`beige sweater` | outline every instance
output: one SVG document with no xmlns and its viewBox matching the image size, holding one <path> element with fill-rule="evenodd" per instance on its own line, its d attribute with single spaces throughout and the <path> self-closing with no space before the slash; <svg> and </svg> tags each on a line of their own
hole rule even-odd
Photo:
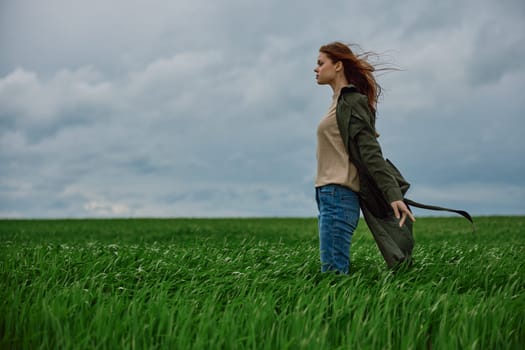
<svg viewBox="0 0 525 350">
<path fill-rule="evenodd" d="M 338 127 L 336 118 L 337 94 L 335 94 L 327 113 L 319 123 L 317 131 L 317 174 L 314 186 L 318 187 L 329 184 L 337 184 L 347 187 L 356 192 L 359 192 L 359 179 L 357 169 L 349 160 L 349 157 L 341 137 Z"/>
</svg>

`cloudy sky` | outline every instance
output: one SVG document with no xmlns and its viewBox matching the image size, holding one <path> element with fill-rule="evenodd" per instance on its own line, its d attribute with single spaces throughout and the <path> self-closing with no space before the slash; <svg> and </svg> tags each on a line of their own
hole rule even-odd
<svg viewBox="0 0 525 350">
<path fill-rule="evenodd" d="M 0 217 L 119 217 L 316 216 L 314 193 L 316 126 L 328 107 L 332 93 L 329 87 L 316 85 L 313 71 L 320 45 L 335 40 L 360 44 L 361 48 L 382 54 L 382 61 L 402 69 L 378 77 L 385 91 L 379 107 L 377 125 L 385 155 L 395 162 L 412 184 L 409 197 L 423 202 L 465 209 L 476 215 L 501 214 L 525 214 L 525 140 L 525 3 L 521 0 L 446 0 L 290 1 L 194 0 L 190 1 L 74 0 L 0 0 Z M 419 210 L 420 215 L 435 214 Z"/>
</svg>

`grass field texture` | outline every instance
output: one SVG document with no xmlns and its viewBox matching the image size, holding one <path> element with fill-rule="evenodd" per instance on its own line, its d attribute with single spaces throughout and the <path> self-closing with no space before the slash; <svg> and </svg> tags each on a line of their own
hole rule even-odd
<svg viewBox="0 0 525 350">
<path fill-rule="evenodd" d="M 388 270 L 364 222 L 360 222 L 352 242 L 352 271 L 348 277 L 319 273 L 317 219 L 172 219 L 70 220 L 0 220 L 0 349 L 372 349 L 523 349 L 525 342 L 525 217 L 476 217 L 476 232 L 467 221 L 457 218 L 419 218 L 415 225 L 415 264 L 411 269 L 394 273 Z"/>
</svg>

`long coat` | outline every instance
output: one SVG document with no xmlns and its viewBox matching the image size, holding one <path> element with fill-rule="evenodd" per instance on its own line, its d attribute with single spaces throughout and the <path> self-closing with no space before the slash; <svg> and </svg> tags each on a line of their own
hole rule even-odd
<svg viewBox="0 0 525 350">
<path fill-rule="evenodd" d="M 397 200 L 402 200 L 410 185 L 402 176 L 395 166 L 383 157 L 380 145 L 377 140 L 375 126 L 375 117 L 368 105 L 367 97 L 359 93 L 353 85 L 348 85 L 342 89 L 337 101 L 336 117 L 339 130 L 351 161 L 358 169 L 360 181 L 360 204 L 366 222 L 388 266 L 393 268 L 403 262 L 410 263 L 414 244 L 411 221 L 407 219 L 403 226 L 399 228 L 399 222 L 395 217 L 390 203 Z"/>
</svg>

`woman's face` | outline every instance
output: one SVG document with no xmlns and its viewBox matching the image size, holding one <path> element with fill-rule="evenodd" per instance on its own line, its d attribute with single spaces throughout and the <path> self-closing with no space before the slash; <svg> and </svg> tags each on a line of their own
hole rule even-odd
<svg viewBox="0 0 525 350">
<path fill-rule="evenodd" d="M 332 83 L 335 79 L 336 75 L 336 66 L 328 56 L 324 52 L 320 52 L 318 57 L 316 69 L 315 67 L 314 71 L 316 74 L 316 79 L 318 84 L 321 85 L 328 84 Z"/>
</svg>

